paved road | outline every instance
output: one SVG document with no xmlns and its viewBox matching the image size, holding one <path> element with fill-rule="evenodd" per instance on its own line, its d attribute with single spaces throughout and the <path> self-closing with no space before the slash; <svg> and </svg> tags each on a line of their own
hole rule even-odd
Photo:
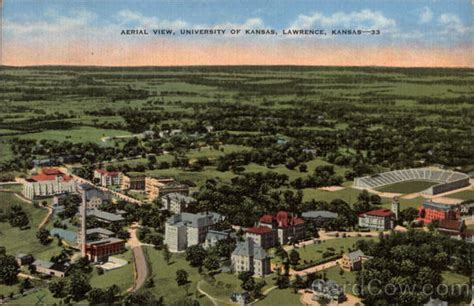
<svg viewBox="0 0 474 306">
<path fill-rule="evenodd" d="M 127 242 L 130 247 L 131 247 L 134 259 L 135 276 L 134 285 L 126 291 L 130 292 L 134 292 L 140 289 L 144 284 L 149 274 L 148 264 L 141 244 L 137 237 L 136 232 L 137 231 L 136 226 L 132 225 L 129 229 L 130 237 Z"/>
</svg>

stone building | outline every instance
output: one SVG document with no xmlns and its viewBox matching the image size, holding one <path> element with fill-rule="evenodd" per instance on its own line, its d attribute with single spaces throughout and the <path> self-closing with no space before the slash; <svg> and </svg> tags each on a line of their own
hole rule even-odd
<svg viewBox="0 0 474 306">
<path fill-rule="evenodd" d="M 250 238 L 246 238 L 243 242 L 239 242 L 236 247 L 231 256 L 231 263 L 233 271 L 237 273 L 248 271 L 252 272 L 255 275 L 263 277 L 264 276 L 271 273 L 270 258 L 262 247 L 257 244 Z"/>
</svg>

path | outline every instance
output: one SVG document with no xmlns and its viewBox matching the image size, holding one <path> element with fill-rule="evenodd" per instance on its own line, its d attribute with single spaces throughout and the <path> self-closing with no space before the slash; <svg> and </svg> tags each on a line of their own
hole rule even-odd
<svg viewBox="0 0 474 306">
<path fill-rule="evenodd" d="M 127 292 L 135 292 L 141 288 L 144 284 L 148 276 L 149 272 L 147 260 L 145 255 L 141 244 L 137 237 L 136 230 L 137 232 L 137 227 L 134 223 L 129 229 L 130 237 L 127 242 L 131 249 L 133 254 L 134 260 L 134 267 L 135 273 L 134 282 L 133 286 L 128 289 Z"/>
<path fill-rule="evenodd" d="M 317 272 L 328 269 L 337 265 L 338 261 L 339 260 L 335 260 L 329 262 L 311 267 L 304 270 L 298 271 L 291 269 L 289 273 L 291 275 L 295 275 L 304 276 L 310 273 Z"/>
<path fill-rule="evenodd" d="M 53 209 L 49 206 L 44 206 L 40 205 L 40 207 L 48 210 L 48 212 L 44 219 L 42 221 L 38 226 L 38 229 L 40 229 L 46 224 L 47 224 L 50 218 L 53 213 Z M 20 194 L 16 192 L 14 192 L 14 195 L 21 200 L 27 203 L 32 204 L 34 203 Z"/>
<path fill-rule="evenodd" d="M 212 302 L 214 306 L 218 306 L 219 304 L 216 299 L 200 288 L 200 285 L 203 280 L 200 280 L 197 284 L 196 288 L 198 291 L 200 293 L 206 296 Z"/>
</svg>

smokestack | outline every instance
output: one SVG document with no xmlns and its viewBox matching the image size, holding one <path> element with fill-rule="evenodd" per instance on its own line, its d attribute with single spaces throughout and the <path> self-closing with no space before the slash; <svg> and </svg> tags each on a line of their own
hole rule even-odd
<svg viewBox="0 0 474 306">
<path fill-rule="evenodd" d="M 86 190 L 85 186 L 81 185 L 80 189 L 82 193 L 82 200 L 80 209 L 81 223 L 81 255 L 82 257 L 86 257 L 86 208 L 86 201 L 87 201 L 86 197 L 86 193 L 87 189 Z"/>
</svg>

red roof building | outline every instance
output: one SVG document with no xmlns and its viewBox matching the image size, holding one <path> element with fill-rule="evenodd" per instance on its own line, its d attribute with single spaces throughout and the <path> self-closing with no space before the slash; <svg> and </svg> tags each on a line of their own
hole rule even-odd
<svg viewBox="0 0 474 306">
<path fill-rule="evenodd" d="M 273 215 L 269 214 L 263 215 L 260 219 L 260 226 L 268 227 L 272 229 L 277 232 L 277 238 L 280 244 L 287 244 L 291 240 L 295 241 L 303 239 L 306 235 L 306 230 L 305 221 L 301 218 L 295 217 L 287 211 L 280 211 Z"/>
<path fill-rule="evenodd" d="M 252 238 L 253 241 L 257 244 L 261 246 L 262 248 L 267 249 L 272 247 L 275 246 L 276 241 L 277 237 L 276 231 L 271 228 L 267 226 L 257 226 L 249 228 L 246 231 L 246 237 L 248 238 Z"/>
<path fill-rule="evenodd" d="M 391 210 L 381 208 L 383 209 L 378 209 L 366 212 L 359 214 L 358 219 L 359 227 L 369 228 L 375 230 L 382 230 L 382 231 L 390 229 L 394 227 L 395 214 Z"/>
<path fill-rule="evenodd" d="M 75 183 L 72 176 L 66 174 L 62 172 L 56 168 L 45 168 L 40 170 L 37 174 L 31 176 L 30 178 L 26 179 L 23 188 L 23 192 L 24 196 L 30 199 L 33 199 L 37 197 L 43 197 L 57 195 L 66 193 L 75 192 Z"/>
<path fill-rule="evenodd" d="M 96 169 L 94 172 L 94 178 L 100 185 L 104 187 L 121 185 L 121 172 L 112 171 L 108 171 L 105 169 Z"/>
</svg>

